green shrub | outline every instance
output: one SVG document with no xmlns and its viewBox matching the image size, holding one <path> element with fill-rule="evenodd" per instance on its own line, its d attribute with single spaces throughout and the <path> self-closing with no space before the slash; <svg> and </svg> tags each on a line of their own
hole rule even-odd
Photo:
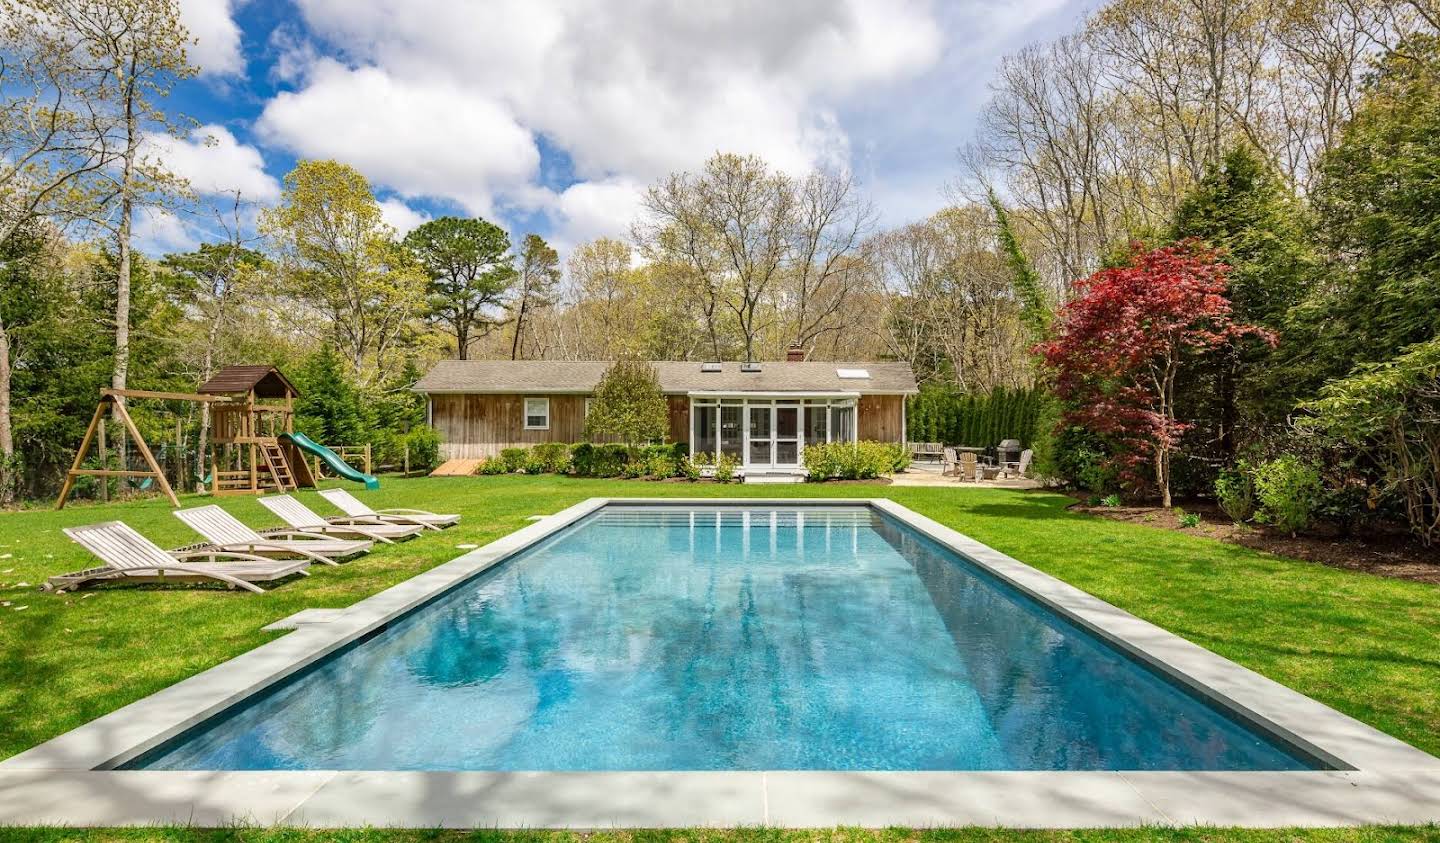
<svg viewBox="0 0 1440 843">
<path fill-rule="evenodd" d="M 677 474 L 677 463 L 669 452 L 662 454 L 651 454 L 644 463 L 645 473 L 656 480 L 672 477 Z"/>
<path fill-rule="evenodd" d="M 716 481 L 720 483 L 728 483 L 735 479 L 735 473 L 739 465 L 739 461 L 736 458 L 726 454 L 721 454 L 715 463 L 713 476 Z"/>
<path fill-rule="evenodd" d="M 431 471 L 440 464 L 440 437 L 438 432 L 427 426 L 418 426 L 405 435 L 405 445 L 409 453 L 409 463 L 412 470 Z"/>
<path fill-rule="evenodd" d="M 626 479 L 638 479 L 646 476 L 648 469 L 646 462 L 637 460 L 632 462 L 627 462 L 621 465 L 620 470 L 620 476 Z"/>
<path fill-rule="evenodd" d="M 593 476 L 605 478 L 622 476 L 626 465 L 630 460 L 630 452 L 626 446 L 616 444 L 598 445 L 595 450 Z"/>
<path fill-rule="evenodd" d="M 1258 503 L 1257 520 L 1293 534 L 1308 527 L 1320 502 L 1323 489 L 1319 473 L 1314 466 L 1292 455 L 1285 455 L 1259 465 L 1254 472 L 1254 486 Z"/>
<path fill-rule="evenodd" d="M 702 479 L 706 470 L 712 467 L 714 463 L 713 456 L 708 453 L 699 453 L 680 462 L 680 471 L 686 479 L 693 482 Z"/>
<path fill-rule="evenodd" d="M 546 473 L 547 467 L 543 459 L 532 449 L 527 452 L 523 466 L 524 473 L 528 475 L 537 475 Z"/>
<path fill-rule="evenodd" d="M 1256 504 L 1254 484 L 1249 464 L 1242 459 L 1233 468 L 1221 472 L 1215 480 L 1215 493 L 1220 507 L 1235 523 L 1242 523 L 1254 516 Z"/>
<path fill-rule="evenodd" d="M 1181 507 L 1176 507 L 1174 511 L 1179 522 L 1179 526 L 1183 529 L 1191 529 L 1200 525 L 1201 521 L 1201 517 L 1196 513 L 1187 513 Z"/>
<path fill-rule="evenodd" d="M 525 469 L 528 461 L 528 449 L 522 447 L 502 448 L 499 457 L 507 471 L 512 473 Z"/>
<path fill-rule="evenodd" d="M 480 464 L 478 468 L 478 473 L 482 475 L 498 475 L 508 473 L 507 464 L 501 457 L 495 456 L 487 459 Z"/>
<path fill-rule="evenodd" d="M 534 446 L 531 450 L 531 463 L 539 465 L 539 470 L 550 473 L 563 474 L 569 472 L 571 465 L 571 447 L 564 443 L 544 443 Z"/>
<path fill-rule="evenodd" d="M 594 476 L 595 464 L 595 446 L 587 442 L 574 445 L 571 449 L 570 458 L 572 469 L 577 476 L 586 477 Z"/>
<path fill-rule="evenodd" d="M 909 460 L 908 448 L 901 444 L 866 441 L 857 443 L 837 442 L 813 445 L 805 448 L 803 457 L 808 479 L 817 482 L 832 479 L 869 479 L 889 474 L 908 466 Z"/>
<path fill-rule="evenodd" d="M 1109 508 L 1119 508 L 1122 504 L 1122 500 L 1118 494 L 1113 493 L 1100 499 L 1100 505 Z"/>
</svg>

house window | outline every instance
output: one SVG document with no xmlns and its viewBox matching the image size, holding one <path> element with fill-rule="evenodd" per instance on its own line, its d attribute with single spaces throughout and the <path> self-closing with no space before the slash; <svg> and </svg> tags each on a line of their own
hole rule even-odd
<svg viewBox="0 0 1440 843">
<path fill-rule="evenodd" d="M 525 398 L 524 403 L 524 429 L 529 430 L 549 430 L 549 398 Z"/>
</svg>

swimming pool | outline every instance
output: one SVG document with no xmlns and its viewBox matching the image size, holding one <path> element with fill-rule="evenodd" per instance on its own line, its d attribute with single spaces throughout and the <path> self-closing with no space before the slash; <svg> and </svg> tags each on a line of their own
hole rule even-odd
<svg viewBox="0 0 1440 843">
<path fill-rule="evenodd" d="M 1253 728 L 906 525 L 869 506 L 648 506 L 611 503 L 246 701 L 170 739 L 126 766 L 154 770 L 1305 770 L 1322 764 Z"/>
</svg>

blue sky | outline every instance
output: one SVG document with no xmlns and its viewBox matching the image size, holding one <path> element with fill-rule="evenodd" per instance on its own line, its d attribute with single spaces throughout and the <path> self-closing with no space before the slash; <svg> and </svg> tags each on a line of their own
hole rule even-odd
<svg viewBox="0 0 1440 843">
<path fill-rule="evenodd" d="M 276 199 L 281 178 L 299 157 L 332 157 L 358 167 L 375 185 L 389 221 L 401 230 L 442 214 L 483 215 L 518 235 L 537 231 L 563 250 L 588 238 L 627 233 L 643 188 L 668 172 L 695 168 L 716 151 L 756 153 L 787 172 L 832 165 L 852 169 L 886 227 L 919 219 L 945 204 L 945 185 L 958 177 L 955 149 L 970 138 L 996 62 L 1003 54 L 1076 28 L 1087 5 L 1073 0 L 927 2 L 923 0 L 715 0 L 702 4 L 668 0 L 181 0 L 182 14 L 198 41 L 192 54 L 203 73 L 174 92 L 171 106 L 201 124 L 190 139 L 157 141 L 157 153 L 205 195 L 239 190 L 260 207 Z M 190 246 L 210 229 L 202 215 L 149 216 L 139 227 L 149 252 Z"/>
</svg>

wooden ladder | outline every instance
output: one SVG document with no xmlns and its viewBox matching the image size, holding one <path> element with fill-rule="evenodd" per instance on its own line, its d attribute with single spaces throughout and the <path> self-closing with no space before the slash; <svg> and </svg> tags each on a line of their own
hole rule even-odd
<svg viewBox="0 0 1440 843">
<path fill-rule="evenodd" d="M 259 446 L 262 453 L 273 484 L 279 492 L 294 491 L 297 487 L 284 452 L 276 440 L 267 440 L 261 442 Z"/>
</svg>

